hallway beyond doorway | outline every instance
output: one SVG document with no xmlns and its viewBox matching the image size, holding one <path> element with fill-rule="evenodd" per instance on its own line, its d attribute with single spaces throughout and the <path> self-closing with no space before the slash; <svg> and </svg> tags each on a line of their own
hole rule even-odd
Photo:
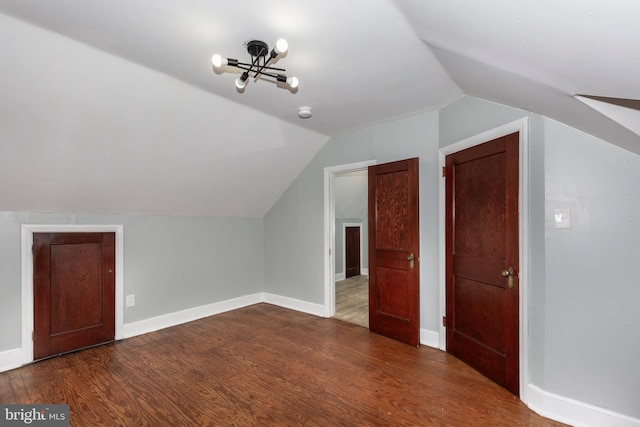
<svg viewBox="0 0 640 427">
<path fill-rule="evenodd" d="M 357 275 L 344 280 L 338 281 L 335 284 L 336 294 L 335 298 L 336 308 L 334 318 L 368 328 L 369 326 L 369 312 L 368 308 L 369 300 L 368 276 L 364 275 Z"/>
</svg>

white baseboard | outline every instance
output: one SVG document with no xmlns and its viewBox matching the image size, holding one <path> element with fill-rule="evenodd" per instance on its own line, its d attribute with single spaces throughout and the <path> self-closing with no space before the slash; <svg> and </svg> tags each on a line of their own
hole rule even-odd
<svg viewBox="0 0 640 427">
<path fill-rule="evenodd" d="M 307 313 L 322 317 L 324 310 L 324 306 L 277 295 L 266 293 L 258 293 L 250 295 L 236 298 L 167 314 L 131 323 L 124 324 L 123 331 L 124 339 L 170 327 L 229 311 L 264 302 L 290 309 Z"/>
<path fill-rule="evenodd" d="M 425 329 L 420 329 L 420 344 L 432 347 L 439 349 L 439 333 Z"/>
<path fill-rule="evenodd" d="M 344 272 L 340 273 L 335 274 L 334 279 L 335 281 L 339 281 L 347 279 L 346 278 L 346 273 Z M 370 275 L 369 274 L 369 272 L 368 268 L 361 268 L 360 274 L 366 276 Z"/>
<path fill-rule="evenodd" d="M 298 311 L 303 312 L 321 317 L 324 317 L 325 309 L 324 305 L 312 303 L 291 298 L 267 293 L 263 293 L 263 302 Z"/>
<path fill-rule="evenodd" d="M 22 348 L 13 349 L 0 352 L 0 372 L 8 371 L 25 365 L 25 357 L 24 352 Z"/>
<path fill-rule="evenodd" d="M 640 420 L 598 407 L 548 392 L 532 384 L 528 384 L 525 388 L 526 395 L 524 400 L 531 409 L 541 415 L 564 423 L 578 427 L 604 426 L 611 427 L 636 427 L 640 426 Z"/>
<path fill-rule="evenodd" d="M 124 338 L 128 338 L 196 320 L 206 317 L 263 302 L 264 298 L 262 293 L 235 298 L 228 300 L 188 309 L 159 316 L 135 322 L 124 324 L 123 331 Z"/>
</svg>

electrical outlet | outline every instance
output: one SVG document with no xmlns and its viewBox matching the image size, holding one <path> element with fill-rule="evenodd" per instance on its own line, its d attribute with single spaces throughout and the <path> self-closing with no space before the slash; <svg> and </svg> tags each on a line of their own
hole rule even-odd
<svg viewBox="0 0 640 427">
<path fill-rule="evenodd" d="M 135 306 L 135 295 L 133 294 L 131 294 L 126 296 L 126 307 L 131 307 Z"/>
</svg>

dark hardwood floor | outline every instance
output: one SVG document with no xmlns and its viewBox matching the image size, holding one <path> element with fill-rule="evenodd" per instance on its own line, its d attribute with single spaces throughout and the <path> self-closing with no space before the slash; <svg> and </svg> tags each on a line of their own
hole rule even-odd
<svg viewBox="0 0 640 427">
<path fill-rule="evenodd" d="M 69 403 L 72 426 L 445 426 L 561 426 L 532 412 L 517 398 L 445 352 L 427 347 L 415 348 L 372 333 L 367 329 L 333 319 L 325 319 L 265 304 L 259 304 L 167 329 L 53 358 L 0 374 L 0 403 Z"/>
</svg>

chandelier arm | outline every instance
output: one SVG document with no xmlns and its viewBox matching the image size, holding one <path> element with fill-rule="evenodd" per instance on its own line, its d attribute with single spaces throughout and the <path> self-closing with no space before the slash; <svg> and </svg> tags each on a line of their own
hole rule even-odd
<svg viewBox="0 0 640 427">
<path fill-rule="evenodd" d="M 258 76 L 256 75 L 262 74 L 266 74 L 261 70 L 266 69 L 277 71 L 287 72 L 286 71 L 286 69 L 275 67 L 269 67 L 268 65 L 277 55 L 276 53 L 272 52 L 272 53 L 267 60 L 263 62 L 263 63 L 260 67 L 255 73 L 254 78 Z M 267 74 L 267 76 L 268 75 L 275 78 L 275 77 L 276 76 Z"/>
<path fill-rule="evenodd" d="M 278 75 L 270 73 L 264 72 L 264 71 L 259 73 L 260 75 L 264 75 L 275 79 L 277 80 L 278 79 Z M 280 76 L 283 76 L 281 73 Z M 286 75 L 285 78 L 286 80 Z M 254 77 L 256 77 L 255 75 Z"/>
<path fill-rule="evenodd" d="M 239 62 L 237 62 L 232 66 L 245 70 L 249 73 L 254 72 L 254 74 L 257 68 L 258 62 L 260 58 L 259 56 L 252 56 L 253 60 L 251 64 Z"/>
<path fill-rule="evenodd" d="M 238 62 L 237 65 L 232 65 L 232 66 L 246 70 L 250 71 L 254 71 L 253 70 L 252 68 L 247 68 L 247 67 L 251 67 L 251 64 Z M 286 71 L 286 69 L 275 67 L 263 66 L 265 67 L 260 67 L 262 68 L 270 70 L 279 71 Z"/>
<path fill-rule="evenodd" d="M 260 74 L 262 74 L 262 70 L 268 65 L 272 58 L 270 56 L 269 59 L 263 62 L 263 64 L 255 71 L 254 78 L 258 78 L 256 77 Z"/>
</svg>

